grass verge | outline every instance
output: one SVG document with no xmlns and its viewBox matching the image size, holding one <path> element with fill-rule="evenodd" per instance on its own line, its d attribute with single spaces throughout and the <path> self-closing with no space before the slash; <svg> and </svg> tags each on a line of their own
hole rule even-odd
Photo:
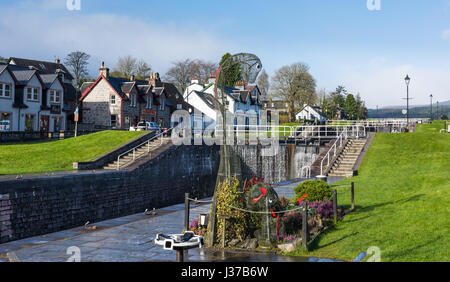
<svg viewBox="0 0 450 282">
<path fill-rule="evenodd" d="M 38 142 L 20 143 L 0 145 L 0 174 L 15 174 L 61 171 L 73 170 L 73 162 L 90 161 L 140 136 L 146 132 L 110 131 L 103 131 L 74 138 L 56 141 L 46 142 Z"/>
</svg>

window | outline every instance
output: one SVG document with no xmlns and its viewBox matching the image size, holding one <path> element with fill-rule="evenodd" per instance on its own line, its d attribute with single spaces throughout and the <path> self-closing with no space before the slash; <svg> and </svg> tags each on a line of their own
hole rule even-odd
<svg viewBox="0 0 450 282">
<path fill-rule="evenodd" d="M 55 90 L 50 90 L 50 103 L 60 103 L 60 92 Z"/>
<path fill-rule="evenodd" d="M 29 87 L 26 92 L 27 94 L 27 100 L 30 101 L 39 101 L 39 88 L 33 88 Z"/>
<path fill-rule="evenodd" d="M 125 128 L 129 128 L 130 126 L 130 117 L 129 116 L 125 116 L 125 122 L 124 120 L 125 124 Z"/>
<path fill-rule="evenodd" d="M 117 115 L 111 115 L 111 121 L 110 119 L 111 127 L 117 127 Z"/>
<path fill-rule="evenodd" d="M 9 84 L 0 83 L 0 97 L 5 98 L 10 98 L 11 96 L 11 85 Z"/>
<path fill-rule="evenodd" d="M 147 109 L 151 109 L 152 105 L 151 96 L 149 95 L 147 95 L 147 102 L 146 107 Z"/>
<path fill-rule="evenodd" d="M 160 100 L 160 107 L 159 108 L 162 112 L 164 110 L 165 102 L 164 104 L 165 100 L 164 102 L 164 97 L 161 97 Z"/>
<path fill-rule="evenodd" d="M 25 117 L 25 131 L 33 131 L 34 129 L 34 120 L 35 116 L 30 114 L 26 114 Z"/>
<path fill-rule="evenodd" d="M 117 95 L 113 94 L 111 95 L 110 96 L 110 104 L 115 105 L 116 103 L 116 96 Z"/>
<path fill-rule="evenodd" d="M 11 129 L 12 118 L 11 113 L 2 112 L 4 113 L 0 113 L 0 132 L 5 131 L 10 131 Z"/>
</svg>

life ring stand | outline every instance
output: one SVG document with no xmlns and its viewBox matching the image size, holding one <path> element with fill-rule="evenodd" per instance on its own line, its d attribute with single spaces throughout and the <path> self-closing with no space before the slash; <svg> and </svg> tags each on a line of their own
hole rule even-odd
<svg viewBox="0 0 450 282">
<path fill-rule="evenodd" d="M 154 242 L 157 246 L 162 246 L 164 250 L 175 250 L 177 255 L 177 262 L 184 262 L 184 251 L 187 250 L 197 248 L 202 248 L 204 245 L 204 237 L 197 235 L 192 231 L 187 231 L 183 234 L 174 234 L 168 235 L 160 233 L 156 235 Z"/>
</svg>

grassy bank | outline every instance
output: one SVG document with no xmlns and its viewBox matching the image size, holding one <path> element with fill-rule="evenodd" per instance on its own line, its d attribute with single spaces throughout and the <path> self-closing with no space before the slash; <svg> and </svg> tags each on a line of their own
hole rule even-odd
<svg viewBox="0 0 450 282">
<path fill-rule="evenodd" d="M 291 255 L 303 255 L 338 258 L 353 260 L 360 252 L 365 251 L 372 245 L 381 248 L 381 261 L 450 261 L 450 134 L 437 133 L 443 128 L 443 122 L 435 122 L 431 125 L 419 125 L 417 133 L 401 134 L 380 133 L 376 135 L 366 155 L 357 177 L 336 184 L 355 182 L 356 203 L 357 207 L 356 211 L 348 215 L 334 228 L 326 232 L 312 247 L 311 253 L 299 249 Z M 340 203 L 349 206 L 349 196 L 340 196 Z"/>
<path fill-rule="evenodd" d="M 92 160 L 144 134 L 144 132 L 110 131 L 104 131 L 96 133 L 78 137 L 58 141 L 21 143 L 0 145 L 0 174 L 16 174 L 73 170 L 73 162 L 88 161 Z"/>
</svg>

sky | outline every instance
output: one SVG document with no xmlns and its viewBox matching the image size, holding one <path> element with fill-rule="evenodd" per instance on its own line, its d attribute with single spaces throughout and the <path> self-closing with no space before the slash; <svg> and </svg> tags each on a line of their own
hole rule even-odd
<svg viewBox="0 0 450 282">
<path fill-rule="evenodd" d="M 101 61 L 113 69 L 119 57 L 130 55 L 144 60 L 150 64 L 153 70 L 163 75 L 175 61 L 187 58 L 218 62 L 224 53 L 250 52 L 259 56 L 265 69 L 270 76 L 282 66 L 298 62 L 307 63 L 317 83 L 317 88 L 332 91 L 339 85 L 343 85 L 351 93 L 360 94 L 370 108 L 407 104 L 404 78 L 407 74 L 411 77 L 410 94 L 412 105 L 425 105 L 429 103 L 429 95 L 433 94 L 435 101 L 450 101 L 450 0 L 369 0 L 373 3 L 380 1 L 380 9 L 373 9 L 374 5 L 368 5 L 366 0 L 290 0 L 277 1 L 255 0 L 236 0 L 220 1 L 188 0 L 142 1 L 80 0 L 81 10 L 68 9 L 66 0 L 0 0 L 0 57 L 18 57 L 52 61 L 56 58 L 63 58 L 72 51 L 81 50 L 91 55 L 89 70 L 92 76 L 97 76 Z"/>
</svg>

